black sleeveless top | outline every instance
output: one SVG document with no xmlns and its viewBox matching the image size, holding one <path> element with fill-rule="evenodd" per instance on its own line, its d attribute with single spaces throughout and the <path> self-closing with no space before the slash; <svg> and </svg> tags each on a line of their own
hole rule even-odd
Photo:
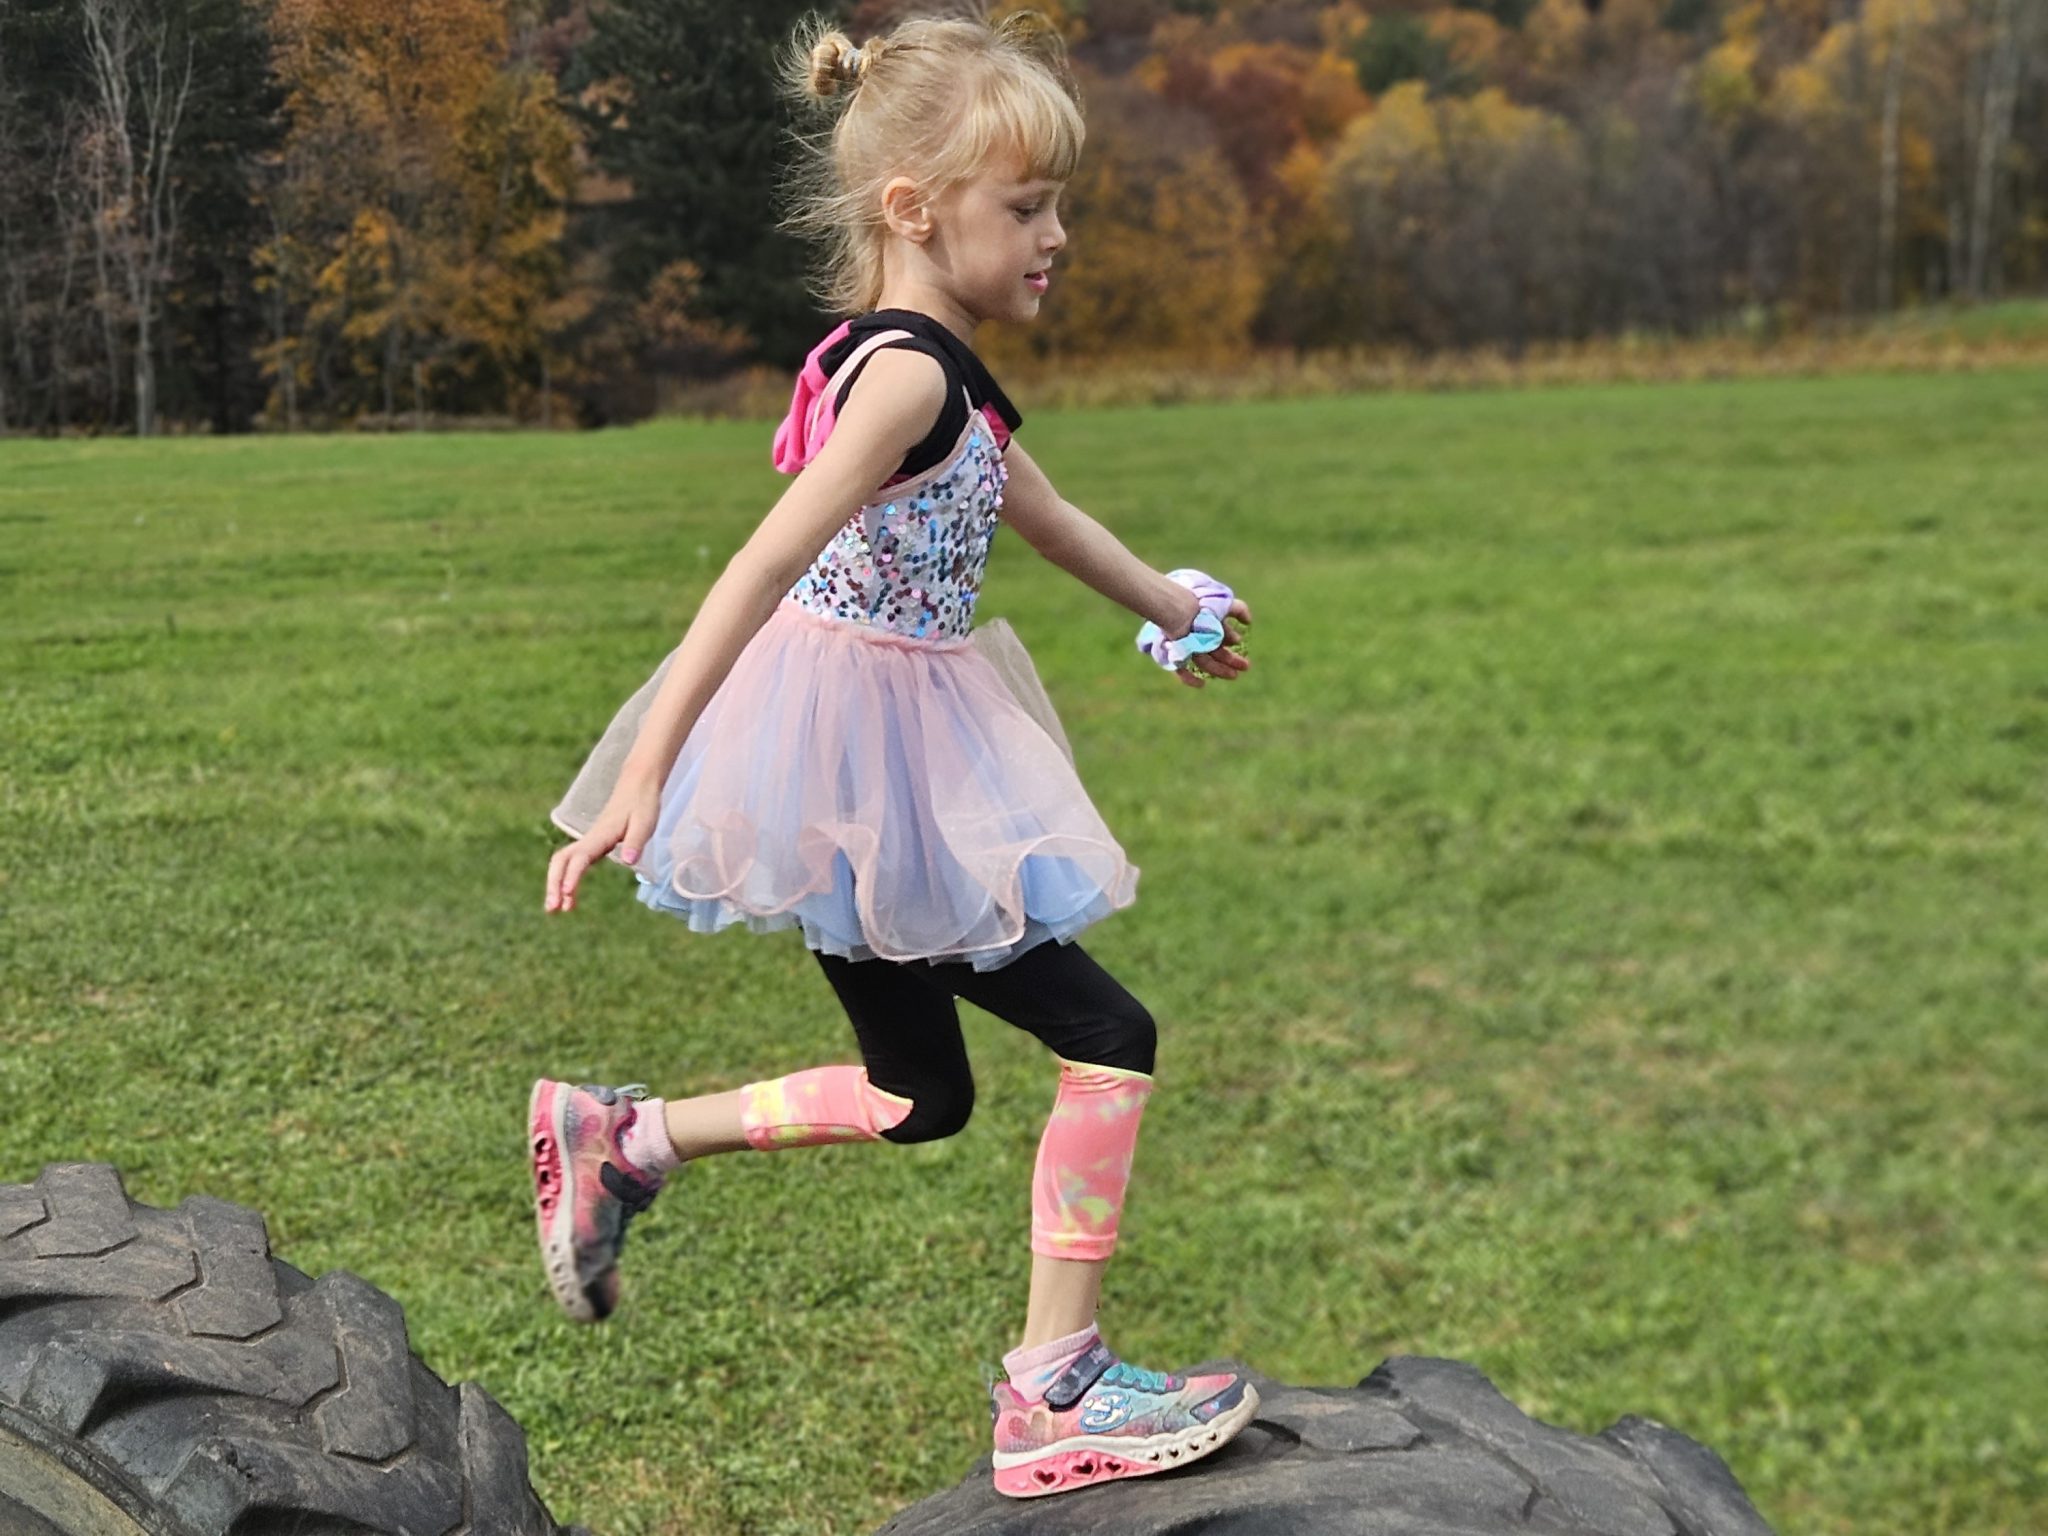
<svg viewBox="0 0 2048 1536">
<path fill-rule="evenodd" d="M 988 417 L 1000 447 L 1021 424 L 1021 415 L 974 352 L 940 322 L 920 312 L 907 309 L 880 309 L 850 320 L 847 335 L 819 356 L 820 367 L 829 378 L 861 342 L 881 331 L 906 330 L 913 334 L 881 345 L 921 351 L 939 361 L 948 381 L 947 397 L 932 430 L 907 453 L 894 478 L 912 476 L 941 463 L 969 422 L 969 400 Z M 834 402 L 835 413 L 842 410 L 855 380 L 877 348 L 861 360 L 839 387 Z"/>
</svg>

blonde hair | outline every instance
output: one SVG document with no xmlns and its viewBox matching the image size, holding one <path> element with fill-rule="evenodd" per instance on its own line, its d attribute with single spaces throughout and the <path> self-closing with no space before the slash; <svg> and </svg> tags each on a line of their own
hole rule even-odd
<svg viewBox="0 0 2048 1536">
<path fill-rule="evenodd" d="M 834 115 L 817 133 L 795 132 L 799 153 L 781 226 L 824 247 L 812 291 L 828 312 L 852 316 L 879 304 L 887 229 L 880 202 L 883 189 L 896 175 L 910 176 L 929 200 L 983 171 L 999 153 L 1016 151 L 1027 165 L 1026 179 L 1070 180 L 1085 138 L 1080 93 L 1058 31 L 1039 11 L 1021 9 L 992 22 L 985 15 L 913 17 L 857 46 L 828 19 L 813 13 L 801 23 L 780 61 L 783 88 L 799 105 Z"/>
</svg>

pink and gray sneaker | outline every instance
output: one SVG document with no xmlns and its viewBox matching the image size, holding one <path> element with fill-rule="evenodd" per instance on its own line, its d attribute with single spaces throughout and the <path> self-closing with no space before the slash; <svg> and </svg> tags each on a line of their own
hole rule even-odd
<svg viewBox="0 0 2048 1536">
<path fill-rule="evenodd" d="M 1043 1496 L 1111 1480 L 1152 1474 L 1196 1461 L 1228 1443 L 1251 1419 L 1260 1402 L 1255 1387 L 1234 1372 L 1191 1376 L 1151 1371 L 1122 1362 L 1098 1336 L 1051 1386 L 1043 1402 L 1028 1402 L 1006 1381 L 989 1381 L 994 1438 L 993 1475 L 997 1492 L 1016 1498 Z"/>
<path fill-rule="evenodd" d="M 534 1083 L 529 1109 L 529 1143 L 539 1239 L 544 1266 L 554 1296 L 571 1318 L 584 1322 L 602 1321 L 616 1309 L 620 1291 L 618 1259 L 630 1220 L 648 1207 L 666 1182 L 666 1174 L 641 1168 L 627 1157 L 621 1145 L 647 1092 L 643 1084 L 612 1088 L 544 1080 Z"/>
</svg>

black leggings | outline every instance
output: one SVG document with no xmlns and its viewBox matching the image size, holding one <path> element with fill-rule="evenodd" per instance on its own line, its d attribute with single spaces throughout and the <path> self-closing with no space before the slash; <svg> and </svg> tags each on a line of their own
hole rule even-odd
<svg viewBox="0 0 2048 1536">
<path fill-rule="evenodd" d="M 958 1133 L 968 1121 L 976 1093 L 954 999 L 961 998 L 1032 1034 L 1065 1060 L 1154 1073 L 1156 1025 L 1144 1006 L 1075 943 L 1047 939 L 995 970 L 977 971 L 967 961 L 856 961 L 812 949 L 845 1008 L 857 1034 L 869 1080 L 876 1088 L 913 1100 L 914 1107 L 903 1121 L 880 1134 L 899 1144 L 937 1139 Z"/>
</svg>

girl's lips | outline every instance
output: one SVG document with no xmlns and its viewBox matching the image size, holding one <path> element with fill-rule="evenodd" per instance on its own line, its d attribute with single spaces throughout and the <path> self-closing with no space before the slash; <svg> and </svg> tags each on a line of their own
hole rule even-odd
<svg viewBox="0 0 2048 1536">
<path fill-rule="evenodd" d="M 1036 291 L 1042 293 L 1046 291 L 1049 285 L 1049 276 L 1043 272 L 1027 274 L 1025 280 Z"/>
</svg>

